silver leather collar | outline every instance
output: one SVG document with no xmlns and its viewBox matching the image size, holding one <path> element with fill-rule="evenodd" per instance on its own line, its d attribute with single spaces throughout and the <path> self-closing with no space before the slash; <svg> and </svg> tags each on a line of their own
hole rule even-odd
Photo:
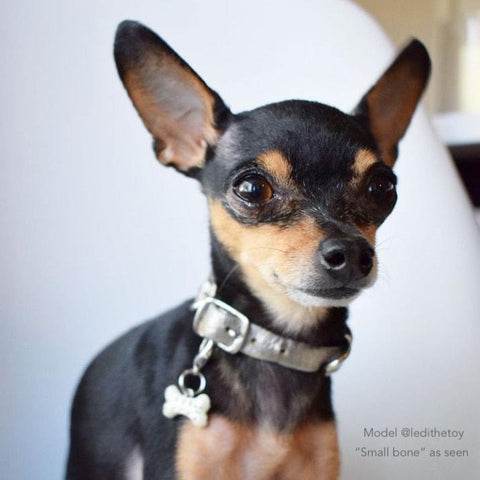
<svg viewBox="0 0 480 480">
<path fill-rule="evenodd" d="M 272 362 L 293 369 L 305 372 L 315 372 L 323 367 L 325 374 L 329 375 L 338 369 L 348 356 L 351 348 L 352 338 L 349 332 L 345 334 L 345 347 L 332 346 L 314 347 L 304 343 L 283 337 L 251 322 L 245 315 L 219 299 L 215 298 L 216 286 L 214 282 L 206 281 L 192 307 L 195 311 L 193 326 L 195 332 L 201 337 L 212 340 L 219 348 L 231 354 L 242 353 L 256 359 Z"/>
</svg>

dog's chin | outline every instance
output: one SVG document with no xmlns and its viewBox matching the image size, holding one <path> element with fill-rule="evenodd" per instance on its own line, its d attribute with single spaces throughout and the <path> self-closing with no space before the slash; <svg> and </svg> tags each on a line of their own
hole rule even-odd
<svg viewBox="0 0 480 480">
<path fill-rule="evenodd" d="M 332 289 L 315 292 L 307 291 L 299 289 L 296 289 L 288 291 L 288 296 L 297 303 L 305 307 L 343 307 L 347 306 L 356 298 L 360 295 L 361 291 L 360 289 L 343 288 L 343 289 L 337 288 L 339 289 Z"/>
</svg>

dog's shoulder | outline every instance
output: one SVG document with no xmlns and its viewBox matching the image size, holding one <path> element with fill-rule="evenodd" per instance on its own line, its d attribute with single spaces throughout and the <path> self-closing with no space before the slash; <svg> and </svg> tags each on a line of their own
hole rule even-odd
<svg viewBox="0 0 480 480">
<path fill-rule="evenodd" d="M 103 349 L 87 367 L 78 387 L 74 402 L 73 411 L 77 406 L 84 410 L 86 398 L 91 404 L 94 397 L 95 408 L 101 408 L 102 404 L 108 409 L 117 401 L 133 403 L 138 399 L 161 395 L 167 384 L 175 382 L 179 372 L 186 368 L 193 357 L 201 339 L 194 334 L 191 325 L 193 313 L 190 308 L 192 301 L 188 301 L 168 311 L 129 330 Z"/>
<path fill-rule="evenodd" d="M 146 437 L 150 442 L 147 447 L 156 451 L 149 463 L 157 463 L 165 474 L 164 478 L 173 478 L 173 462 L 166 453 L 172 450 L 175 444 L 177 423 L 164 418 L 161 411 L 166 386 L 176 382 L 176 377 L 191 361 L 201 339 L 194 334 L 191 325 L 193 313 L 190 308 L 192 302 L 188 301 L 171 310 L 128 331 L 102 350 L 86 369 L 75 394 L 71 415 L 71 448 L 68 465 L 68 478 L 107 478 L 107 471 L 117 478 L 123 475 L 133 454 L 137 451 L 140 440 L 152 426 L 164 433 L 160 436 Z M 83 462 L 84 455 L 93 460 L 91 464 Z"/>
</svg>

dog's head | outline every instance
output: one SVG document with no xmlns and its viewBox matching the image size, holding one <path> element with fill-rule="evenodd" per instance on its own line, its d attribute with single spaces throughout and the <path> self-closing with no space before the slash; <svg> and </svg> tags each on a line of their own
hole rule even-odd
<svg viewBox="0 0 480 480">
<path fill-rule="evenodd" d="M 155 153 L 161 162 L 199 180 L 208 199 L 212 233 L 239 268 L 248 287 L 262 300 L 283 299 L 307 307 L 345 305 L 375 279 L 377 263 L 374 248 L 376 230 L 392 210 L 396 202 L 395 177 L 391 169 L 396 159 L 398 142 L 403 137 L 429 76 L 430 62 L 425 48 L 417 39 L 408 44 L 378 81 L 364 96 L 351 115 L 325 105 L 304 101 L 289 101 L 272 104 L 239 114 L 232 114 L 218 95 L 161 39 L 142 25 L 128 21 L 119 25 L 115 43 L 115 58 L 120 76 L 143 122 L 154 138 Z"/>
</svg>

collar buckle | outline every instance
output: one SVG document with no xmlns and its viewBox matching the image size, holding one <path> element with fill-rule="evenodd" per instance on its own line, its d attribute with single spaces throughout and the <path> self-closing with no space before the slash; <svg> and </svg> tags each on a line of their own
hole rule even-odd
<svg viewBox="0 0 480 480">
<path fill-rule="evenodd" d="M 346 327 L 345 339 L 346 343 L 345 347 L 335 346 L 323 346 L 317 347 L 283 337 L 249 321 L 248 317 L 226 303 L 215 297 L 217 288 L 214 280 L 210 279 L 202 286 L 199 294 L 190 308 L 195 311 L 193 322 L 193 329 L 199 336 L 212 342 L 211 346 L 215 345 L 226 352 L 232 354 L 242 353 L 253 358 L 278 364 L 291 369 L 307 372 L 315 372 L 322 368 L 325 375 L 329 376 L 339 368 L 350 353 L 352 339 L 350 331 Z"/>
<path fill-rule="evenodd" d="M 196 304 L 196 310 L 193 325 L 194 329 L 201 337 L 213 339 L 218 346 L 225 351 L 232 354 L 236 354 L 243 348 L 250 326 L 250 322 L 247 317 L 229 305 L 216 298 L 207 296 Z M 221 315 L 221 321 L 211 322 L 208 321 L 209 317 Z"/>
</svg>

